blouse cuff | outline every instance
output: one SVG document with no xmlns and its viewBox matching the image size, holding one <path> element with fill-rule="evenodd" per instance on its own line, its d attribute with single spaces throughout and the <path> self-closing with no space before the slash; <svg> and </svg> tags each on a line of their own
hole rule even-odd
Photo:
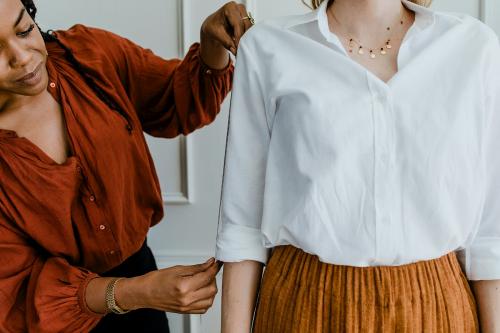
<svg viewBox="0 0 500 333">
<path fill-rule="evenodd" d="M 60 258 L 51 258 L 45 264 L 42 271 L 38 277 L 34 297 L 35 309 L 38 318 L 36 331 L 40 330 L 42 331 L 65 332 L 76 331 L 77 327 L 83 331 L 89 330 L 95 326 L 102 318 L 106 314 L 101 314 L 95 313 L 88 308 L 85 295 L 87 287 L 90 281 L 98 276 L 98 275 L 85 269 L 69 265 L 66 261 Z"/>
<path fill-rule="evenodd" d="M 83 313 L 89 316 L 99 318 L 105 315 L 106 314 L 101 314 L 93 312 L 88 306 L 86 300 L 86 290 L 90 281 L 94 279 L 100 277 L 97 274 L 86 271 L 88 275 L 84 277 L 78 289 L 77 295 L 78 303 Z"/>
<path fill-rule="evenodd" d="M 203 60 L 201 56 L 200 49 L 200 44 L 195 42 L 190 48 L 188 55 L 194 62 L 199 62 L 200 66 L 200 71 L 206 75 L 217 76 L 223 76 L 232 74 L 234 68 L 232 59 L 229 56 L 229 61 L 225 68 L 221 69 L 216 69 L 212 68 L 206 64 Z"/>
<path fill-rule="evenodd" d="M 465 258 L 466 274 L 468 279 L 473 281 L 482 280 L 500 280 L 500 238 L 496 237 L 492 237 L 488 238 L 481 238 L 475 241 L 475 244 L 465 251 Z"/>
<path fill-rule="evenodd" d="M 239 262 L 247 260 L 257 261 L 266 264 L 269 258 L 270 250 L 264 246 L 264 240 L 260 229 L 226 223 L 220 232 L 217 240 L 216 259 L 225 262 Z"/>
</svg>

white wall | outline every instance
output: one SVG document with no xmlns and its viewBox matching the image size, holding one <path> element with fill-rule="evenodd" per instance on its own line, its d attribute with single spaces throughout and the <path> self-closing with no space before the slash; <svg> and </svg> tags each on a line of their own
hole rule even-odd
<svg viewBox="0 0 500 333">
<path fill-rule="evenodd" d="M 150 233 L 149 241 L 155 252 L 160 268 L 180 264 L 191 264 L 203 261 L 214 253 L 226 130 L 228 104 L 226 100 L 221 114 L 212 125 L 196 132 L 187 139 L 166 140 L 148 139 L 154 157 L 164 193 L 166 209 L 166 219 Z M 75 23 L 82 23 L 107 29 L 129 38 L 143 46 L 153 49 L 156 53 L 166 58 L 182 56 L 187 46 L 198 39 L 198 31 L 203 19 L 223 4 L 224 0 L 149 0 L 141 2 L 134 0 L 52 0 L 38 1 L 40 25 L 46 29 L 66 28 Z M 500 33 L 500 0 L 435 0 L 433 7 L 440 10 L 462 11 L 483 19 Z M 172 333 L 213 333 L 219 331 L 220 302 L 218 298 L 213 308 L 204 316 L 184 316 L 169 314 Z M 298 0 L 247 0 L 247 4 L 257 20 L 274 16 L 305 12 L 309 10 Z"/>
</svg>

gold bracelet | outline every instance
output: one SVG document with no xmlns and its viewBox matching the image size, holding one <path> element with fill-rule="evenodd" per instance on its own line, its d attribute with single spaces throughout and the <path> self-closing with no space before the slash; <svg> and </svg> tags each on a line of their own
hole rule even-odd
<svg viewBox="0 0 500 333">
<path fill-rule="evenodd" d="M 106 288 L 106 291 L 105 298 L 108 312 L 111 312 L 117 314 L 125 314 L 129 312 L 131 310 L 125 310 L 118 306 L 116 302 L 115 295 L 115 289 L 117 282 L 123 279 L 124 278 L 113 278 L 108 284 Z"/>
</svg>

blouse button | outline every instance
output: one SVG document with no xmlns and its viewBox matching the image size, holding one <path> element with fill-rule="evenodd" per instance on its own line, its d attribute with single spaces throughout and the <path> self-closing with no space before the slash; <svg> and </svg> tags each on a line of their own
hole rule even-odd
<svg viewBox="0 0 500 333">
<path fill-rule="evenodd" d="M 56 86 L 57 85 L 53 82 L 52 82 L 49 84 L 51 88 L 55 88 Z"/>
<path fill-rule="evenodd" d="M 100 225 L 99 228 L 101 230 L 105 230 L 106 229 L 105 225 Z"/>
<path fill-rule="evenodd" d="M 89 198 L 89 199 L 91 202 L 95 202 L 95 196 L 93 195 L 92 194 Z"/>
</svg>

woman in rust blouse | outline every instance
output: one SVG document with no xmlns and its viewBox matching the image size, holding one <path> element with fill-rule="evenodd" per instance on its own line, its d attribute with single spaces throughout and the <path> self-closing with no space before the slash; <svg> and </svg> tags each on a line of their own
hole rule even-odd
<svg viewBox="0 0 500 333">
<path fill-rule="evenodd" d="M 165 60 L 123 38 L 105 31 L 78 25 L 68 30 L 48 34 L 40 32 L 34 21 L 36 9 L 31 0 L 0 0 L 0 47 L 0 332 L 169 332 L 164 311 L 187 313 L 204 313 L 211 305 L 216 292 L 215 277 L 219 267 L 213 260 L 197 265 L 157 270 L 152 254 L 145 242 L 148 229 L 162 219 L 163 213 L 159 183 L 143 132 L 159 137 L 170 138 L 191 132 L 213 121 L 220 109 L 220 105 L 230 89 L 233 69 L 226 49 L 236 52 L 239 38 L 252 25 L 243 6 L 230 2 L 203 23 L 200 44 L 193 44 L 184 60 Z M 104 314 L 130 311 L 126 314 Z"/>
</svg>

